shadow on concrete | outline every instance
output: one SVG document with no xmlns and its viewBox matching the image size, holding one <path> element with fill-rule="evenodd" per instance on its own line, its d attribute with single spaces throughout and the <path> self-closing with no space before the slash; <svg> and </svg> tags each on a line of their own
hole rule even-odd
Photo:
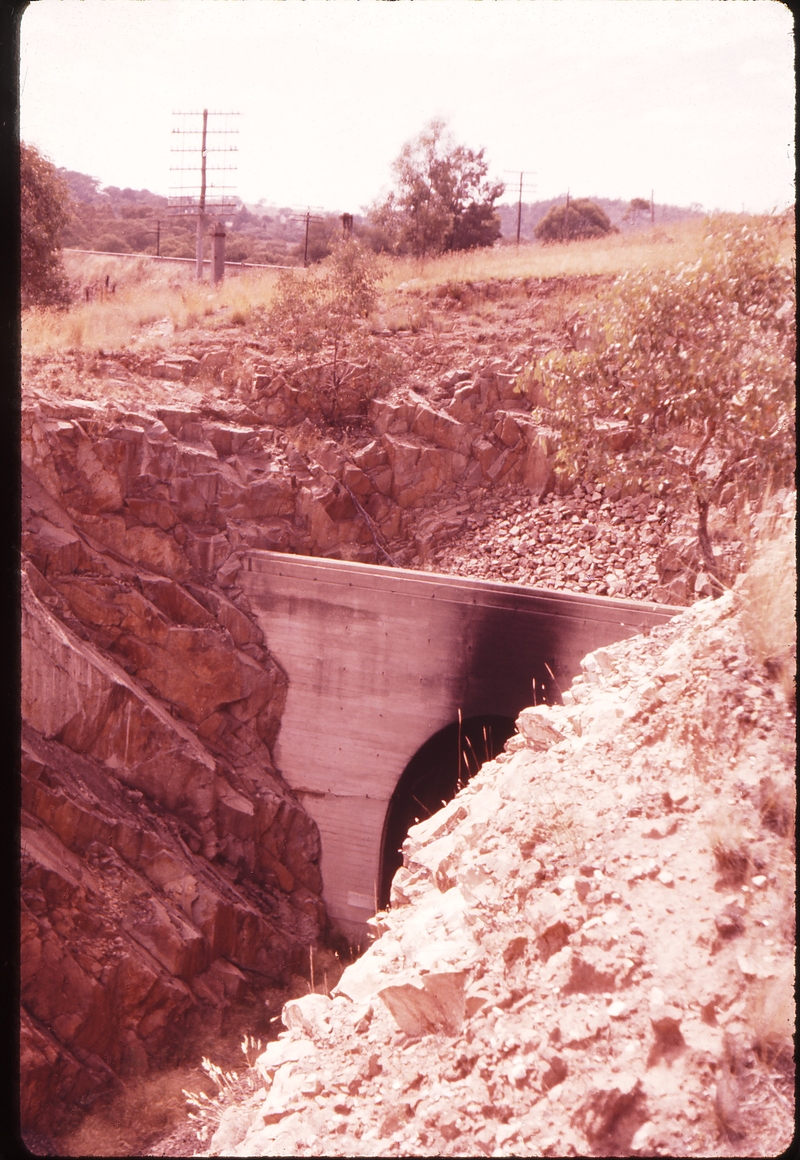
<svg viewBox="0 0 800 1160">
<path fill-rule="evenodd" d="M 454 797 L 460 787 L 468 782 L 484 762 L 494 757 L 515 730 L 514 718 L 496 715 L 473 716 L 459 723 L 454 722 L 435 733 L 417 752 L 408 763 L 396 786 L 386 814 L 382 843 L 379 908 L 383 909 L 388 905 L 392 879 L 402 864 L 401 847 L 410 826 L 429 817 Z"/>
</svg>

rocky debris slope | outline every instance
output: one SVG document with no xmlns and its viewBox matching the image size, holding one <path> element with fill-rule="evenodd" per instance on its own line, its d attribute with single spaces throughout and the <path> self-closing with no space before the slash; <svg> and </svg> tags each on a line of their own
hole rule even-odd
<svg viewBox="0 0 800 1160">
<path fill-rule="evenodd" d="M 285 698 L 286 676 L 271 656 L 246 603 L 224 570 L 230 548 L 221 549 L 216 525 L 201 523 L 205 492 L 217 476 L 198 470 L 196 448 L 181 447 L 155 417 L 117 415 L 105 424 L 93 408 L 52 405 L 24 415 L 22 658 L 22 1126 L 55 1128 L 83 1111 L 99 1093 L 183 1054 L 191 1027 L 217 1025 L 225 1008 L 249 992 L 286 981 L 327 925 L 321 894 L 319 834 L 276 771 L 270 756 Z"/>
<path fill-rule="evenodd" d="M 524 709 L 513 738 L 443 810 L 410 829 L 389 910 L 374 919 L 378 937 L 368 952 L 344 973 L 332 996 L 314 993 L 284 1006 L 284 1032 L 208 1109 L 206 1155 L 775 1155 L 787 1147 L 793 1132 L 794 710 L 788 641 L 770 661 L 752 631 L 753 604 L 764 598 L 741 587 L 716 601 L 706 600 L 650 633 L 588 655 L 562 705 Z"/>
</svg>

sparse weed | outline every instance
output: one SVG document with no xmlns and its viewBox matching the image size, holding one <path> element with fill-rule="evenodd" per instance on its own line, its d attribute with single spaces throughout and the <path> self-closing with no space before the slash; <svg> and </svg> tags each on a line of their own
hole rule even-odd
<svg viewBox="0 0 800 1160">
<path fill-rule="evenodd" d="M 243 1075 L 234 1071 L 226 1072 L 204 1056 L 200 1065 L 219 1089 L 214 1097 L 202 1092 L 197 1093 L 182 1089 L 188 1105 L 196 1110 L 188 1112 L 188 1118 L 196 1122 L 199 1140 L 205 1141 L 215 1132 L 227 1107 L 243 1103 L 263 1085 L 263 1078 L 255 1069 L 254 1065 L 262 1047 L 261 1041 L 245 1035 L 241 1047 L 249 1066 Z"/>
</svg>

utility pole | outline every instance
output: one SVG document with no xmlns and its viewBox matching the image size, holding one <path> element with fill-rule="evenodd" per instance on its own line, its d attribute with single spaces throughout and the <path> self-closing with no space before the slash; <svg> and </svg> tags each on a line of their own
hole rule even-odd
<svg viewBox="0 0 800 1160">
<path fill-rule="evenodd" d="M 173 172 L 192 174 L 188 186 L 172 187 L 167 208 L 171 216 L 191 216 L 197 219 L 196 242 L 196 278 L 201 282 L 203 275 L 205 234 L 210 220 L 216 218 L 212 259 L 212 279 L 216 282 L 222 279 L 224 272 L 224 245 L 225 231 L 220 219 L 235 209 L 235 202 L 232 192 L 226 186 L 224 177 L 221 181 L 208 180 L 211 173 L 235 171 L 235 164 L 208 165 L 209 155 L 236 152 L 236 146 L 227 144 L 227 138 L 238 131 L 228 126 L 227 118 L 240 114 L 213 112 L 203 108 L 202 113 L 179 113 L 173 114 L 184 119 L 181 127 L 173 129 L 180 142 L 172 147 L 173 154 L 191 154 L 195 160 L 171 166 Z M 226 119 L 221 129 L 209 128 L 209 117 Z M 211 135 L 223 137 L 222 145 L 209 145 Z M 201 117 L 199 128 L 190 121 L 187 128 L 186 118 L 194 119 Z M 195 138 L 194 142 L 182 143 L 185 137 Z M 199 166 L 196 158 L 199 144 Z"/>
<path fill-rule="evenodd" d="M 519 171 L 519 185 L 518 204 L 516 237 L 516 245 L 520 246 L 521 232 L 522 195 L 523 191 L 523 180 L 525 175 L 533 173 L 534 171 L 524 171 Z M 536 186 L 532 183 L 529 184 L 525 183 L 525 190 L 535 190 Z M 514 170 L 507 170 L 504 172 L 516 174 L 518 171 Z"/>
<path fill-rule="evenodd" d="M 304 250 L 303 265 L 305 269 L 308 265 L 308 253 L 309 231 L 311 222 L 318 222 L 323 220 L 322 216 L 312 214 L 310 208 L 303 214 L 293 214 L 293 220 L 304 221 L 305 225 L 304 240 Z"/>
<path fill-rule="evenodd" d="M 568 240 L 569 235 L 568 216 L 569 212 L 570 196 L 568 189 L 566 197 L 566 204 L 562 234 L 562 240 L 564 241 Z"/>
<path fill-rule="evenodd" d="M 655 220 L 654 215 L 654 190 L 651 189 L 650 210 L 651 221 L 651 225 L 653 225 Z"/>
<path fill-rule="evenodd" d="M 201 178 L 196 239 L 196 277 L 199 282 L 203 277 L 203 245 L 206 222 L 205 212 L 206 196 L 207 139 L 208 110 L 204 109 L 202 115 L 201 171 Z"/>
</svg>

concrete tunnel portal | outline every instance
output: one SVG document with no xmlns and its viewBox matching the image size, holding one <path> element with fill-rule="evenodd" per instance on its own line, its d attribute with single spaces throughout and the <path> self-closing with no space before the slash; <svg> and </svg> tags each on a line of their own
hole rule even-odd
<svg viewBox="0 0 800 1160">
<path fill-rule="evenodd" d="M 364 940 L 367 919 L 388 900 L 391 879 L 401 860 L 398 852 L 409 826 L 451 798 L 481 760 L 502 748 L 521 709 L 536 700 L 553 704 L 580 669 L 580 659 L 590 651 L 667 621 L 679 610 L 675 608 L 371 565 L 253 550 L 244 559 L 236 582 L 247 596 L 271 652 L 288 674 L 288 692 L 275 751 L 276 765 L 320 830 L 324 898 L 332 921 L 353 941 Z M 466 758 L 458 762 L 459 736 Z"/>
<path fill-rule="evenodd" d="M 378 906 L 383 910 L 389 903 L 392 879 L 403 862 L 401 847 L 410 827 L 430 816 L 455 796 L 459 789 L 471 779 L 483 763 L 501 751 L 505 742 L 515 731 L 515 719 L 496 715 L 485 715 L 454 722 L 440 730 L 415 753 L 398 780 L 386 813 L 381 848 Z"/>
</svg>

